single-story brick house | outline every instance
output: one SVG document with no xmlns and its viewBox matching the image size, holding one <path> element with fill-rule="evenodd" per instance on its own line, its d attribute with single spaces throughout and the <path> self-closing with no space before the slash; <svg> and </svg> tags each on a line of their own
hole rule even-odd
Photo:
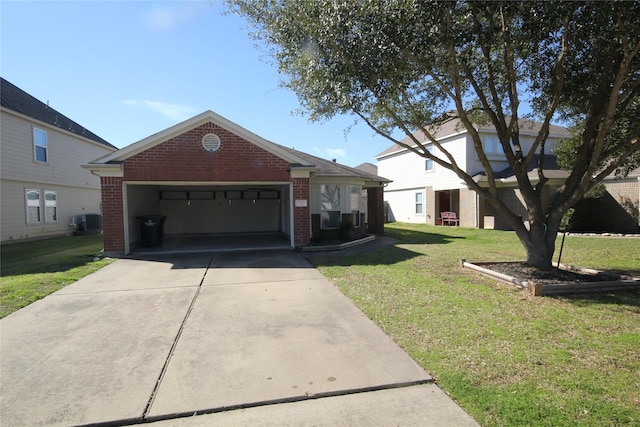
<svg viewBox="0 0 640 427">
<path fill-rule="evenodd" d="M 210 111 L 201 114 L 82 166 L 100 176 L 102 192 L 102 205 L 105 254 L 126 255 L 140 243 L 141 236 L 138 218 L 145 215 L 165 215 L 164 235 L 188 236 L 229 233 L 274 233 L 287 236 L 292 247 L 308 245 L 313 237 L 337 229 L 341 223 L 350 222 L 352 236 L 383 232 L 384 222 L 383 190 L 388 180 L 361 170 L 352 168 L 273 143 Z M 367 217 L 363 214 L 363 189 L 367 190 Z"/>
</svg>

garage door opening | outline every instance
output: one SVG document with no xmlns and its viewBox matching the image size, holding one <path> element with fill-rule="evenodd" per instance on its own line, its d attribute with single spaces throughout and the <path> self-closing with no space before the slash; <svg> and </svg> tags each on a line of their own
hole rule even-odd
<svg viewBox="0 0 640 427">
<path fill-rule="evenodd" d="M 210 185 L 135 184 L 127 183 L 125 187 L 125 209 L 127 222 L 128 252 L 181 252 L 252 248 L 291 247 L 291 232 L 290 183 L 231 185 L 222 184 Z M 165 217 L 162 246 L 153 248 L 144 246 L 138 218 L 147 215 L 161 215 Z"/>
</svg>

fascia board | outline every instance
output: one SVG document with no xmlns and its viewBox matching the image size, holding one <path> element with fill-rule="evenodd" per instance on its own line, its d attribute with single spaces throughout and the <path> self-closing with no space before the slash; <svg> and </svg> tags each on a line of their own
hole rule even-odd
<svg viewBox="0 0 640 427">
<path fill-rule="evenodd" d="M 290 168 L 290 172 L 291 178 L 309 178 L 315 175 L 320 168 L 313 166 L 297 166 Z"/>
<path fill-rule="evenodd" d="M 99 164 L 90 164 L 80 165 L 81 167 L 89 170 L 95 174 L 101 177 L 123 177 L 124 173 L 121 163 Z"/>
<path fill-rule="evenodd" d="M 435 140 L 438 142 L 444 144 L 448 142 L 447 139 L 463 135 L 468 133 L 466 130 L 467 129 L 440 136 Z M 401 147 L 397 150 L 389 153 L 378 155 L 374 157 L 377 160 L 411 151 L 409 149 L 404 147 Z M 433 144 L 430 140 L 426 139 L 422 142 L 425 146 Z M 412 144 L 411 147 L 414 148 L 418 148 L 418 144 Z"/>
</svg>

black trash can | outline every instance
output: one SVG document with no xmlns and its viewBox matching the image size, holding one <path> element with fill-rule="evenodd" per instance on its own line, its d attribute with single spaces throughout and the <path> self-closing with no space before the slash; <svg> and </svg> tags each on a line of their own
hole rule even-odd
<svg viewBox="0 0 640 427">
<path fill-rule="evenodd" d="M 156 247 L 162 245 L 163 235 L 163 229 L 166 216 L 158 215 L 137 216 L 136 219 L 140 220 L 142 245 L 146 247 Z"/>
</svg>

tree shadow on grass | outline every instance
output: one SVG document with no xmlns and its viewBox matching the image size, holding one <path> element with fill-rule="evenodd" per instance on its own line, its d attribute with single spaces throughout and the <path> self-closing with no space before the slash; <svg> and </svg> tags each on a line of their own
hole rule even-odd
<svg viewBox="0 0 640 427">
<path fill-rule="evenodd" d="M 640 314 L 640 290 L 626 290 L 622 291 L 610 291 L 600 292 L 578 293 L 555 295 L 551 295 L 544 297 L 565 301 L 576 307 L 588 307 L 594 305 L 615 305 L 617 310 L 622 310 L 631 312 L 635 314 Z"/>
<path fill-rule="evenodd" d="M 64 272 L 93 262 L 99 254 L 89 254 L 85 255 L 75 255 L 64 257 L 64 260 L 57 257 L 47 257 L 52 259 L 48 260 L 41 257 L 34 259 L 34 263 L 30 265 L 25 265 L 24 263 L 3 265 L 0 273 L 0 277 L 4 277 L 21 274 L 29 274 L 52 273 Z"/>
<path fill-rule="evenodd" d="M 423 253 L 410 250 L 399 245 L 413 245 L 446 244 L 453 240 L 463 238 L 435 233 L 428 233 L 420 231 L 401 229 L 394 229 L 390 232 L 377 237 L 374 241 L 350 248 L 338 251 L 309 252 L 302 255 L 313 265 L 317 266 L 386 265 L 390 265 L 423 255 Z"/>
</svg>

